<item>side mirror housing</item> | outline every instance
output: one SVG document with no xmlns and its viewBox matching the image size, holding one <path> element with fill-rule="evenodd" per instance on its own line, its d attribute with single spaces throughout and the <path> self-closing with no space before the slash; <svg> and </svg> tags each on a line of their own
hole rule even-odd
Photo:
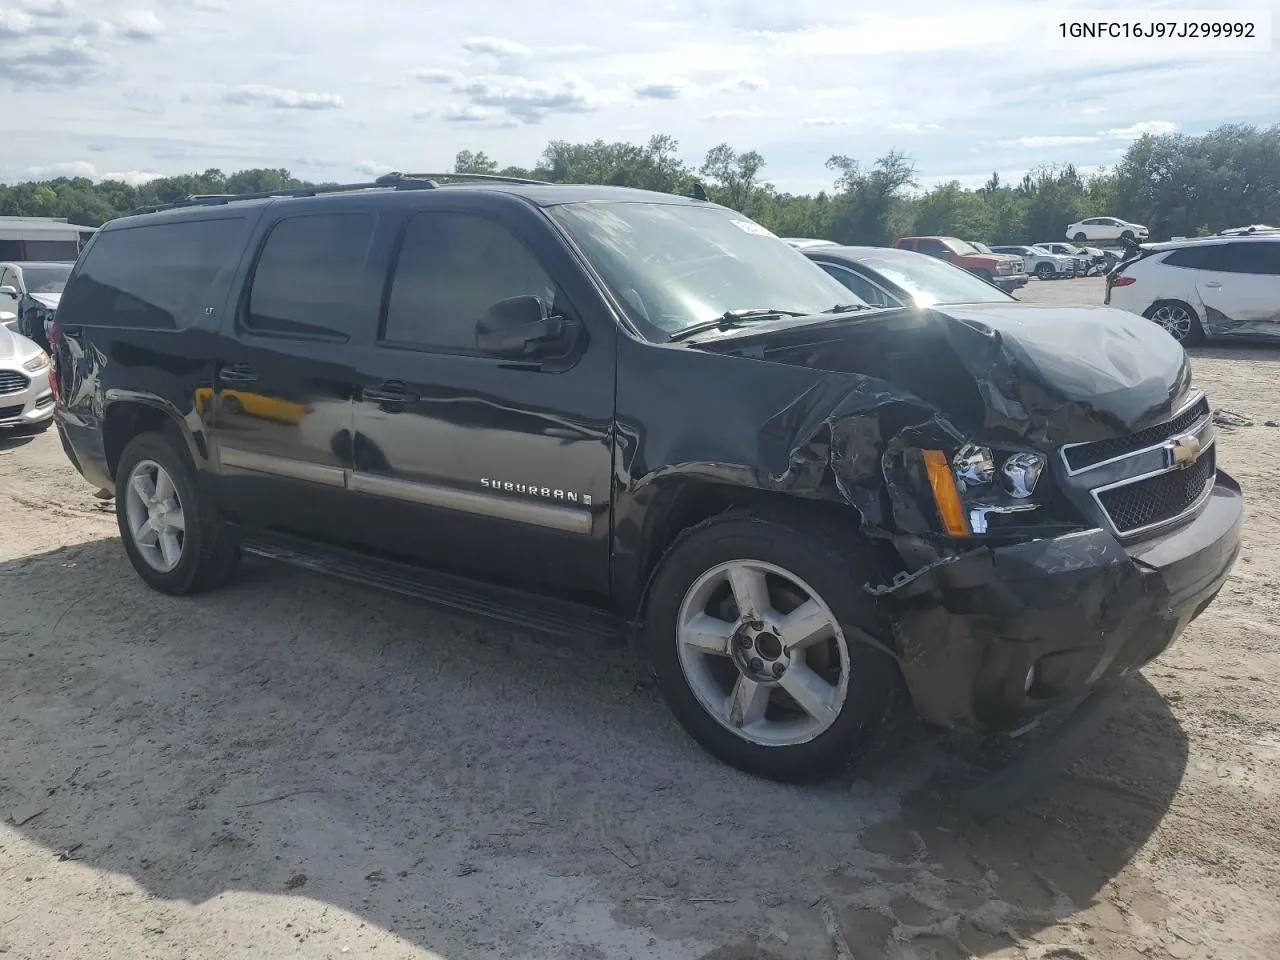
<svg viewBox="0 0 1280 960">
<path fill-rule="evenodd" d="M 15 299 L 17 299 L 19 295 L 18 291 L 14 286 L 6 284 L 7 285 L 0 286 L 0 295 L 6 296 Z"/>
<path fill-rule="evenodd" d="M 564 356 L 574 347 L 581 333 L 577 323 L 552 313 L 550 304 L 538 296 L 520 296 L 498 302 L 487 310 L 476 326 L 476 343 L 479 350 L 489 355 L 507 358 L 530 359 Z"/>
</svg>

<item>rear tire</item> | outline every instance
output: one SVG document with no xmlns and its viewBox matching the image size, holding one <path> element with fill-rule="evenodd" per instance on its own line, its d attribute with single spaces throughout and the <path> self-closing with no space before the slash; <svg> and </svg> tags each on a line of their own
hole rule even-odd
<svg viewBox="0 0 1280 960">
<path fill-rule="evenodd" d="M 643 635 L 664 698 L 683 727 L 712 755 L 746 772 L 781 781 L 807 780 L 827 775 L 848 764 L 883 721 L 898 678 L 895 661 L 866 637 L 888 637 L 888 628 L 861 587 L 877 577 L 877 568 L 853 529 L 832 530 L 790 510 L 748 513 L 734 510 L 685 531 L 662 560 L 650 588 Z"/>
<path fill-rule="evenodd" d="M 116 508 L 118 524 L 126 552 L 136 572 L 150 587 L 169 595 L 181 595 L 211 589 L 224 581 L 238 562 L 239 550 L 233 534 L 222 521 L 208 496 L 199 489 L 193 464 L 174 431 L 167 430 L 162 433 L 148 432 L 135 437 L 125 448 L 116 469 Z"/>
<path fill-rule="evenodd" d="M 1184 347 L 1197 345 L 1203 342 L 1205 338 L 1204 330 L 1194 309 L 1184 302 L 1172 300 L 1160 300 L 1149 307 L 1143 316 L 1159 325 Z"/>
<path fill-rule="evenodd" d="M 1083 232 L 1077 232 L 1072 239 L 1074 243 L 1080 244 L 1086 241 L 1088 236 Z"/>
</svg>

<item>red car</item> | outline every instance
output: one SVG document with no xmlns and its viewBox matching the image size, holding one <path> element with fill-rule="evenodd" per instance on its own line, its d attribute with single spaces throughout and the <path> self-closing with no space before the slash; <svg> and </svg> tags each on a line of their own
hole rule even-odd
<svg viewBox="0 0 1280 960">
<path fill-rule="evenodd" d="M 994 284 L 1007 292 L 1026 285 L 1029 278 L 1025 271 L 1022 258 L 1010 255 L 982 253 L 970 244 L 957 238 L 940 236 L 902 237 L 895 242 L 898 248 L 914 251 L 948 261 Z"/>
</svg>

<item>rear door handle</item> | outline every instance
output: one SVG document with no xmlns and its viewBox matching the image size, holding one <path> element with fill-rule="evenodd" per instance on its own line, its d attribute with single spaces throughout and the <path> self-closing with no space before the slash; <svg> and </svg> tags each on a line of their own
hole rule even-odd
<svg viewBox="0 0 1280 960">
<path fill-rule="evenodd" d="M 388 380 L 376 387 L 361 389 L 361 400 L 374 403 L 408 403 L 418 401 L 418 396 L 410 391 L 404 382 L 397 380 Z"/>
<path fill-rule="evenodd" d="M 236 363 L 222 367 L 218 373 L 218 380 L 223 383 L 234 384 L 246 384 L 256 382 L 259 378 L 249 365 L 241 363 Z"/>
<path fill-rule="evenodd" d="M 1221 288 L 1222 284 L 1216 281 L 1207 281 L 1205 284 L 1206 287 L 1216 289 Z"/>
</svg>

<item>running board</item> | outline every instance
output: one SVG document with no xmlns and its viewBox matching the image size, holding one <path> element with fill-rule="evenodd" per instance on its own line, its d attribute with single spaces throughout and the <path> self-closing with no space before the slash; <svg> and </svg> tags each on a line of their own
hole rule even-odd
<svg viewBox="0 0 1280 960">
<path fill-rule="evenodd" d="M 282 535 L 255 531 L 242 534 L 241 549 L 246 553 L 341 579 L 417 599 L 441 608 L 561 639 L 618 645 L 626 641 L 629 625 L 622 619 L 583 604 L 542 596 L 503 586 L 487 584 L 444 573 Z"/>
</svg>

